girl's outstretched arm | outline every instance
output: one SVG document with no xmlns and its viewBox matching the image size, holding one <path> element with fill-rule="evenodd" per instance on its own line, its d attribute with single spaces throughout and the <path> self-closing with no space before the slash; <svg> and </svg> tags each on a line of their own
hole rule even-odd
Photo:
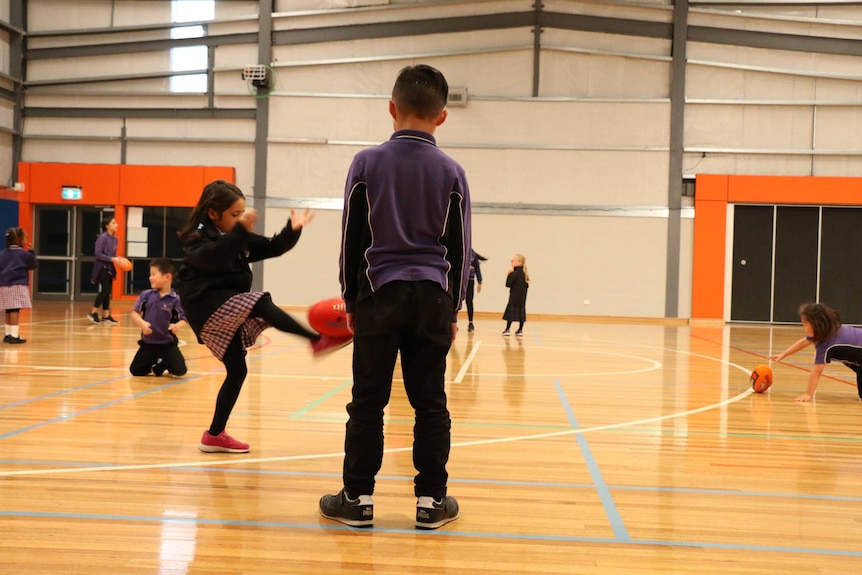
<svg viewBox="0 0 862 575">
<path fill-rule="evenodd" d="M 771 356 L 767 359 L 775 361 L 781 361 L 785 358 L 790 356 L 807 347 L 813 343 L 805 337 L 804 337 L 799 340 L 793 344 L 784 351 L 779 354 Z"/>
</svg>

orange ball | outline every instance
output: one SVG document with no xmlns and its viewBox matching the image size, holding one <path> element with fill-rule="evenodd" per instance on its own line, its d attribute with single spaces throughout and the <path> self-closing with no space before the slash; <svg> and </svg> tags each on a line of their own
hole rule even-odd
<svg viewBox="0 0 862 575">
<path fill-rule="evenodd" d="M 332 337 L 346 337 L 352 335 L 347 325 L 346 308 L 344 300 L 340 298 L 329 298 L 318 302 L 312 305 L 308 310 L 308 319 L 311 327 L 322 334 Z"/>
<path fill-rule="evenodd" d="M 759 365 L 752 371 L 750 379 L 751 385 L 756 393 L 762 393 L 769 389 L 773 382 L 773 373 L 771 368 L 766 364 Z"/>
<path fill-rule="evenodd" d="M 116 266 L 121 270 L 125 272 L 131 271 L 133 267 L 131 261 L 124 257 L 118 257 L 117 259 Z"/>
</svg>

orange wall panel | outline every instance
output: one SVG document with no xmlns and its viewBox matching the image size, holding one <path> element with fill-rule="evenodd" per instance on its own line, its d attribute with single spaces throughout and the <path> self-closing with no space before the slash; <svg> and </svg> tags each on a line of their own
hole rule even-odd
<svg viewBox="0 0 862 575">
<path fill-rule="evenodd" d="M 236 183 L 236 175 L 235 168 L 229 167 L 206 166 L 204 169 L 204 173 L 203 184 L 200 191 L 202 190 L 204 185 L 216 180 L 224 180 L 230 183 Z M 197 202 L 197 197 L 195 200 L 195 205 Z"/>
<path fill-rule="evenodd" d="M 199 166 L 157 166 L 123 165 L 120 174 L 120 204 L 136 206 L 183 206 L 190 207 L 196 205 L 204 186 L 211 181 L 222 178 L 233 183 L 234 168 L 203 167 Z"/>
<path fill-rule="evenodd" d="M 704 174 L 696 176 L 696 200 L 708 200 L 727 201 L 729 185 L 729 176 L 723 175 Z"/>
<path fill-rule="evenodd" d="M 836 177 L 795 176 L 729 176 L 727 199 L 729 203 L 742 203 L 835 205 L 862 205 L 862 178 Z"/>
<path fill-rule="evenodd" d="M 726 225 L 727 203 L 722 201 L 702 200 L 695 203 L 694 249 L 692 275 L 693 286 L 692 295 L 692 318 L 723 318 L 725 271 Z"/>
<path fill-rule="evenodd" d="M 83 195 L 82 199 L 74 203 L 85 205 L 115 205 L 119 203 L 120 181 L 120 165 L 88 164 L 32 163 L 29 166 L 29 177 L 25 184 L 26 190 L 29 194 L 29 201 L 38 204 L 65 204 L 70 202 L 62 200 L 60 195 L 62 186 L 81 186 Z"/>
</svg>

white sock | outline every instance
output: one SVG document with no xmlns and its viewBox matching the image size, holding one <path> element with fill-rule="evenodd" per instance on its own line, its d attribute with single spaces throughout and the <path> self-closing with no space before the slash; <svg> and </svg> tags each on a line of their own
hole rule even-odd
<svg viewBox="0 0 862 575">
<path fill-rule="evenodd" d="M 11 331 L 11 335 L 16 338 L 20 337 L 19 336 L 19 326 L 17 325 L 11 325 L 13 326 L 8 326 Z"/>
<path fill-rule="evenodd" d="M 5 335 L 7 336 L 11 335 L 11 327 L 13 327 L 9 324 L 5 324 Z"/>
</svg>

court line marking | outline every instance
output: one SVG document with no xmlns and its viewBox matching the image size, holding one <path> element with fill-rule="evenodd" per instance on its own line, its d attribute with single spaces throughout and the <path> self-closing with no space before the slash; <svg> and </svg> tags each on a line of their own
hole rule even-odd
<svg viewBox="0 0 862 575">
<path fill-rule="evenodd" d="M 0 471 L 0 477 L 114 471 L 127 471 L 153 469 L 163 469 L 244 464 L 250 464 L 332 458 L 343 458 L 344 452 L 338 452 L 259 458 L 225 459 L 205 462 L 201 460 L 185 462 L 127 465 L 88 467 L 60 468 L 37 470 Z M 632 421 L 609 424 L 587 428 L 582 428 L 537 434 L 451 443 L 451 448 L 488 445 L 583 434 L 591 432 L 635 426 L 683 417 L 725 406 L 740 400 L 754 393 L 753 389 L 749 388 L 738 395 L 716 403 L 685 411 Z M 384 449 L 384 453 L 412 452 L 412 446 L 408 447 Z"/>
<path fill-rule="evenodd" d="M 733 397 L 711 404 L 682 412 L 677 412 L 633 421 L 621 422 L 586 428 L 570 429 L 553 432 L 452 443 L 451 447 L 465 447 L 497 444 L 582 434 L 590 432 L 630 427 L 683 417 L 730 405 L 754 393 L 753 388 L 749 387 L 745 391 Z M 124 471 L 154 469 L 164 469 L 196 467 L 201 465 L 201 460 L 189 462 L 181 462 L 90 467 L 59 468 L 38 470 L 0 471 L 0 477 L 78 473 L 102 471 Z M 206 464 L 212 466 L 291 461 L 344 457 L 343 452 L 270 457 L 266 458 L 236 458 L 210 461 Z M 698 357 L 736 368 L 748 375 L 750 370 L 742 366 L 722 359 L 688 351 L 641 344 L 632 344 L 641 347 L 682 353 L 692 357 Z M 384 449 L 384 453 L 412 452 L 412 446 L 408 447 Z"/>
<path fill-rule="evenodd" d="M 481 344 L 481 340 L 477 340 L 463 364 L 461 368 L 452 383 L 461 383 L 467 370 L 471 364 L 473 359 L 478 351 Z"/>
<path fill-rule="evenodd" d="M 616 539 L 624 543 L 630 542 L 631 538 L 621 514 L 615 502 L 610 489 L 592 452 L 585 436 L 581 434 L 576 436 L 576 441 L 588 471 L 593 481 L 593 489 L 598 495 L 607 519 Z M 571 404 L 559 380 L 555 380 L 554 385 L 566 415 L 572 426 L 580 426 Z"/>
<path fill-rule="evenodd" d="M 279 521 L 264 521 L 232 519 L 177 517 L 110 514 L 4 511 L 0 511 L 0 517 L 52 518 L 150 523 L 256 527 L 287 529 L 304 529 L 356 533 L 356 528 L 344 525 Z M 862 552 L 858 551 L 838 549 L 822 549 L 738 543 L 688 541 L 653 539 L 632 539 L 623 543 L 627 545 L 676 548 L 697 548 L 751 551 L 791 552 L 825 556 L 850 557 L 862 557 Z M 427 537 L 464 538 L 486 538 L 494 540 L 521 540 L 545 542 L 590 543 L 601 544 L 621 544 L 619 540 L 606 537 L 593 537 L 573 535 L 560 535 L 470 531 L 447 530 L 434 532 L 429 531 L 422 534 Z M 418 531 L 414 528 L 384 527 L 375 525 L 373 533 L 402 534 L 416 536 Z"/>
</svg>

